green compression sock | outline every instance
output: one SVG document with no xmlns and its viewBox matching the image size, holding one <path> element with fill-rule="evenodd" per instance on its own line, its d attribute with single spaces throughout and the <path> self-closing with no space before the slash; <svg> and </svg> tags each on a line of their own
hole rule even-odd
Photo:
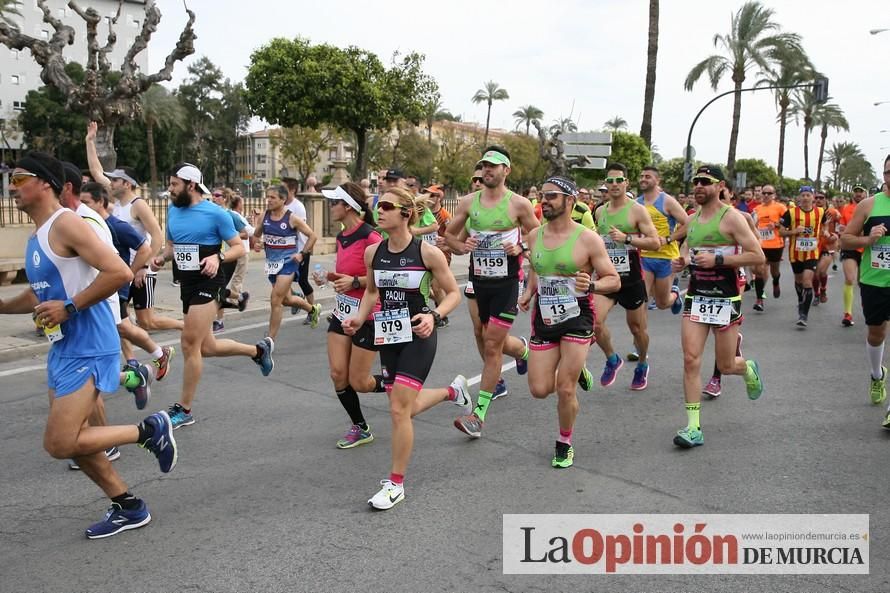
<svg viewBox="0 0 890 593">
<path fill-rule="evenodd" d="M 488 409 L 491 401 L 492 393 L 480 390 L 478 394 L 477 404 L 474 410 L 475 415 L 481 420 L 484 421 Z"/>
</svg>

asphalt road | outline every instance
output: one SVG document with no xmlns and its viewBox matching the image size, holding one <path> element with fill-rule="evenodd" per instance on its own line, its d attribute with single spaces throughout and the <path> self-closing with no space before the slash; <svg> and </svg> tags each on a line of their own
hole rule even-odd
<svg viewBox="0 0 890 593">
<path fill-rule="evenodd" d="M 39 591 L 153 592 L 338 591 L 890 591 L 889 517 L 886 512 L 888 434 L 880 428 L 882 410 L 869 404 L 863 323 L 841 329 L 840 276 L 831 279 L 832 303 L 813 309 L 809 330 L 798 330 L 790 274 L 784 274 L 784 298 L 767 302 L 767 313 L 750 313 L 750 299 L 745 302 L 744 351 L 762 365 L 767 390 L 758 402 L 748 401 L 741 377 L 725 378 L 723 397 L 702 404 L 706 446 L 684 452 L 670 444 L 675 431 L 685 423 L 678 319 L 666 311 L 650 312 L 651 371 L 648 391 L 630 392 L 631 366 L 626 364 L 614 386 L 581 395 L 581 412 L 575 431 L 575 466 L 557 471 L 549 466 L 556 433 L 556 400 L 532 400 L 524 378 L 506 371 L 510 395 L 493 403 L 482 439 L 473 442 L 451 426 L 458 409 L 445 402 L 415 420 L 415 450 L 407 477 L 406 501 L 387 513 L 371 512 L 365 503 L 389 472 L 390 434 L 387 403 L 382 393 L 362 396 L 363 407 L 377 439 L 372 444 L 343 452 L 333 445 L 349 424 L 329 382 L 323 331 L 287 321 L 277 345 L 275 372 L 263 379 L 254 363 L 241 359 L 209 359 L 194 409 L 198 422 L 175 432 L 181 455 L 175 472 L 162 477 L 151 454 L 127 446 L 116 466 L 136 494 L 147 499 L 154 519 L 148 527 L 104 540 L 86 541 L 82 529 L 102 516 L 107 503 L 92 483 L 42 451 L 46 404 L 45 376 L 30 360 L 0 365 L 0 444 L 5 462 L 0 481 L 0 589 L 5 593 Z M 501 563 L 503 513 L 871 513 L 871 576 L 504 576 Z M 428 386 L 447 385 L 455 374 L 477 375 L 481 370 L 464 306 L 440 335 L 438 356 Z M 177 399 L 182 358 L 176 357 L 170 377 L 155 388 L 150 408 L 160 408 Z M 123 391 L 107 402 L 110 421 L 125 424 L 142 418 Z M 262 318 L 253 318 L 227 336 L 252 342 L 263 336 Z M 617 308 L 609 321 L 617 347 L 626 352 L 631 340 Z M 589 366 L 598 377 L 603 361 L 600 350 L 592 348 Z M 514 333 L 526 331 L 529 319 L 523 314 Z"/>
</svg>

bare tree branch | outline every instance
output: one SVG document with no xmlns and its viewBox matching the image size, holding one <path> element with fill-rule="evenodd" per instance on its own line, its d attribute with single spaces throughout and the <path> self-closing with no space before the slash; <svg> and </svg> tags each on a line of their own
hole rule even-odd
<svg viewBox="0 0 890 593">
<path fill-rule="evenodd" d="M 105 45 L 99 50 L 99 70 L 104 77 L 110 72 L 111 66 L 108 56 L 113 50 L 117 40 L 117 36 L 114 29 L 119 19 L 122 10 L 123 0 L 119 0 L 118 7 L 115 15 L 109 24 L 109 30 Z"/>
<path fill-rule="evenodd" d="M 125 56 L 121 69 L 125 76 L 133 76 L 137 68 L 135 62 L 135 57 L 146 48 L 161 19 L 161 13 L 153 1 L 145 6 L 145 16 L 140 33 L 137 36 Z"/>
<path fill-rule="evenodd" d="M 195 13 L 189 9 L 184 1 L 184 6 L 189 19 L 178 40 L 175 47 L 167 57 L 165 61 L 165 66 L 159 71 L 147 77 L 140 77 L 140 88 L 139 92 L 143 92 L 149 88 L 152 84 L 157 83 L 163 80 L 167 81 L 172 79 L 172 73 L 175 63 L 182 60 L 195 52 L 194 42 L 197 38 L 193 26 L 195 19 Z"/>
<path fill-rule="evenodd" d="M 64 24 L 58 19 L 52 16 L 51 10 L 46 4 L 46 0 L 37 0 L 37 4 L 43 13 L 43 21 L 51 25 L 56 30 L 49 41 L 49 45 L 52 49 L 61 53 L 66 45 L 72 45 L 75 37 L 75 32 L 73 28 Z"/>
</svg>

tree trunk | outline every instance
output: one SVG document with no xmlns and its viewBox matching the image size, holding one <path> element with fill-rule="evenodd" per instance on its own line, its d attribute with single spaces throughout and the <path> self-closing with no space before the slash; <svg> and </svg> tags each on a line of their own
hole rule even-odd
<svg viewBox="0 0 890 593">
<path fill-rule="evenodd" d="M 640 134 L 646 143 L 647 147 L 651 148 L 652 120 L 656 80 L 656 70 L 659 29 L 659 0 L 649 0 L 649 24 L 647 58 L 647 69 L 644 98 L 644 111 Z"/>
<path fill-rule="evenodd" d="M 150 196 L 156 195 L 158 188 L 158 174 L 156 158 L 156 152 L 154 140 L 153 125 L 150 123 L 146 126 L 147 130 L 147 145 L 150 170 Z"/>
<path fill-rule="evenodd" d="M 483 148 L 488 146 L 489 122 L 490 124 L 490 113 L 492 106 L 492 102 L 490 99 L 488 102 L 488 106 L 485 131 L 484 135 Z"/>
<path fill-rule="evenodd" d="M 777 168 L 777 172 L 780 182 L 783 177 L 785 141 L 785 139 L 787 124 L 787 116 L 788 100 L 783 97 L 780 101 L 780 126 L 779 149 Z"/>
<path fill-rule="evenodd" d="M 804 141 L 803 146 L 804 156 L 805 174 L 804 178 L 807 180 L 810 180 L 809 170 L 808 147 L 808 139 L 810 131 L 810 127 L 805 119 L 804 132 Z"/>
<path fill-rule="evenodd" d="M 366 161 L 367 157 L 367 130 L 363 128 L 353 130 L 356 136 L 356 179 L 362 179 L 367 177 L 367 165 Z"/>
<path fill-rule="evenodd" d="M 95 143 L 98 157 L 102 166 L 105 171 L 113 171 L 116 167 L 117 154 L 114 145 L 114 137 L 116 125 L 112 124 L 110 125 L 102 125 L 98 128 Z"/>
<path fill-rule="evenodd" d="M 526 122 L 526 135 L 529 135 L 530 130 L 530 126 L 531 120 L 527 119 Z"/>
<path fill-rule="evenodd" d="M 736 158 L 736 151 L 739 129 L 741 106 L 741 89 L 745 78 L 741 78 L 737 80 L 734 78 L 735 84 L 733 115 L 731 132 L 727 162 L 727 172 L 726 174 L 727 180 L 734 181 L 734 170 Z"/>
<path fill-rule="evenodd" d="M 821 190 L 821 177 L 824 157 L 824 153 L 828 130 L 827 125 L 823 125 L 821 131 L 821 139 L 817 169 L 816 188 Z"/>
</svg>

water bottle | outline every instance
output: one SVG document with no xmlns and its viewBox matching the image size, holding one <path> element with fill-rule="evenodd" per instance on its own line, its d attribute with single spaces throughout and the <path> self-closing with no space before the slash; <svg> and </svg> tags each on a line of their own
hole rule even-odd
<svg viewBox="0 0 890 593">
<path fill-rule="evenodd" d="M 313 279 L 319 288 L 323 288 L 327 283 L 327 273 L 320 263 L 314 264 Z"/>
</svg>

